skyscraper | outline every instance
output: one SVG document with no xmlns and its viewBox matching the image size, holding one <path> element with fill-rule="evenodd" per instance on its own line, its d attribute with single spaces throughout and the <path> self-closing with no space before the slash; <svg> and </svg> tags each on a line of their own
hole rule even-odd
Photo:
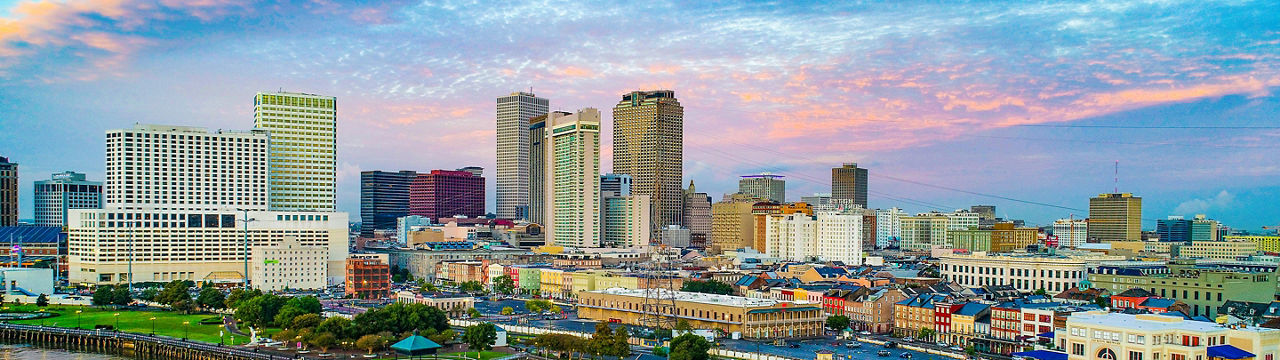
<svg viewBox="0 0 1280 360">
<path fill-rule="evenodd" d="M 706 193 L 698 192 L 695 187 L 693 181 L 690 181 L 689 186 L 685 193 L 684 203 L 682 211 L 683 217 L 683 223 L 690 233 L 690 246 L 692 247 L 704 249 L 708 247 L 712 229 L 711 197 Z"/>
<path fill-rule="evenodd" d="M 651 237 L 651 231 L 648 225 L 649 215 L 651 208 L 648 195 L 621 195 L 605 194 L 602 198 L 601 246 L 623 248 L 649 244 Z"/>
<path fill-rule="evenodd" d="M 785 203 L 785 180 L 782 180 L 783 175 L 776 175 L 767 173 L 763 173 L 758 175 L 743 175 L 739 181 L 738 192 L 770 201 L 781 203 Z"/>
<path fill-rule="evenodd" d="M 1129 193 L 1105 193 L 1090 199 L 1088 226 L 1087 230 L 1089 242 L 1106 241 L 1141 241 L 1141 225 L 1142 199 Z"/>
<path fill-rule="evenodd" d="M 832 168 L 832 178 L 831 182 L 832 190 L 832 199 L 844 199 L 851 200 L 857 205 L 867 208 L 868 204 L 867 200 L 868 186 L 867 188 L 868 174 L 868 170 L 864 168 L 859 168 L 856 163 L 845 163 L 842 167 Z"/>
<path fill-rule="evenodd" d="M 181 126 L 139 124 L 130 129 L 109 130 L 106 135 L 106 176 L 105 203 L 127 209 L 220 210 L 250 209 L 255 210 L 268 210 L 269 137 L 267 130 L 239 131 L 223 130 L 212 132 L 205 128 Z"/>
<path fill-rule="evenodd" d="M 602 196 L 626 196 L 630 195 L 632 179 L 629 175 L 621 174 L 604 174 L 600 176 L 601 192 Z"/>
<path fill-rule="evenodd" d="M 528 159 L 529 167 L 529 178 L 526 186 L 529 197 L 527 206 L 523 209 L 517 206 L 517 213 L 523 213 L 528 221 L 539 224 L 545 224 L 546 205 L 544 204 L 545 198 L 546 162 L 545 147 L 546 127 L 548 115 L 541 115 L 530 118 Z M 558 116 L 566 116 L 570 113 L 557 111 Z"/>
<path fill-rule="evenodd" d="M 361 237 L 374 237 L 374 230 L 396 230 L 397 219 L 409 215 L 410 185 L 417 176 L 417 171 L 407 171 L 391 172 L 385 171 L 361 171 L 360 189 Z"/>
<path fill-rule="evenodd" d="M 614 135 L 613 169 L 615 173 L 632 175 L 632 194 L 649 195 L 654 206 L 652 226 L 654 231 L 672 224 L 680 225 L 682 204 L 684 195 L 682 184 L 683 142 L 683 108 L 671 90 L 635 91 L 623 95 L 621 101 L 613 107 Z"/>
<path fill-rule="evenodd" d="M 1156 232 L 1159 237 L 1159 241 L 1164 242 L 1186 242 L 1191 240 L 1191 221 L 1183 218 L 1182 216 L 1168 216 L 1168 218 L 1157 220 Z"/>
<path fill-rule="evenodd" d="M 427 217 L 439 222 L 440 218 L 457 216 L 478 217 L 484 216 L 485 205 L 484 178 L 469 171 L 432 170 L 428 173 L 419 173 L 409 185 L 409 214 Z"/>
<path fill-rule="evenodd" d="M 334 211 L 336 202 L 336 136 L 337 122 L 335 97 L 291 92 L 258 92 L 254 99 L 254 128 L 269 131 L 271 135 L 269 192 L 270 210 L 283 210 Z"/>
<path fill-rule="evenodd" d="M 86 181 L 85 174 L 67 171 L 53 174 L 50 180 L 35 181 L 34 186 L 34 224 L 41 226 L 67 226 L 67 211 L 71 209 L 94 209 L 103 207 L 102 182 Z"/>
<path fill-rule="evenodd" d="M 529 207 L 530 197 L 529 184 L 531 179 L 530 160 L 531 145 L 530 138 L 531 118 L 548 114 L 549 99 L 539 98 L 534 93 L 514 92 L 509 95 L 496 98 L 496 213 L 499 218 L 508 219 L 529 218 L 528 214 L 524 213 Z"/>
<path fill-rule="evenodd" d="M 0 157 L 0 226 L 13 226 L 17 225 L 19 204 L 18 189 L 18 164 L 10 162 L 7 157 Z"/>
<path fill-rule="evenodd" d="M 546 190 L 544 203 L 547 207 L 545 230 L 547 244 L 581 247 L 599 247 L 601 238 L 601 212 L 599 149 L 600 112 L 593 108 L 587 108 L 570 115 L 550 114 L 547 121 L 549 130 L 544 142 L 547 167 L 545 177 Z"/>
</svg>

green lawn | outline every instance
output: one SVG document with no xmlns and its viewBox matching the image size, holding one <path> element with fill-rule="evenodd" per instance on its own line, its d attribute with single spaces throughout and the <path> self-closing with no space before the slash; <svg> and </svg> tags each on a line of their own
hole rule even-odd
<svg viewBox="0 0 1280 360">
<path fill-rule="evenodd" d="M 472 360 L 476 359 L 476 352 L 455 352 L 453 353 L 447 353 L 439 354 L 437 358 L 444 359 L 465 359 Z M 488 360 L 509 355 L 511 354 L 489 351 L 480 352 L 480 360 Z"/>
<path fill-rule="evenodd" d="M 151 333 L 153 324 L 152 317 L 154 317 L 154 330 L 156 334 L 174 337 L 186 337 L 192 340 L 213 343 L 219 343 L 219 331 L 224 329 L 221 324 L 211 325 L 200 325 L 199 320 L 222 315 L 201 314 L 187 315 L 166 311 L 143 311 L 115 310 L 107 308 L 63 306 L 51 306 L 43 308 L 48 312 L 60 314 L 53 318 L 12 321 L 17 324 L 39 325 L 65 327 L 78 327 L 86 329 L 93 329 L 95 325 L 117 325 L 117 318 L 114 314 L 119 314 L 117 328 L 121 331 L 145 334 Z M 5 312 L 37 312 L 40 308 L 28 303 L 27 305 L 7 306 Z M 249 342 L 246 336 L 234 336 L 225 331 L 227 344 L 241 344 Z M 260 331 L 258 336 L 268 336 Z M 189 321 L 189 326 L 183 323 Z M 80 315 L 75 312 L 81 310 Z"/>
</svg>

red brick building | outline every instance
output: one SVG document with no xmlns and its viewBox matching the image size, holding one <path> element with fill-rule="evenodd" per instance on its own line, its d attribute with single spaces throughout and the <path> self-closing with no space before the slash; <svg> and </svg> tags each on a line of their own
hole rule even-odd
<svg viewBox="0 0 1280 360">
<path fill-rule="evenodd" d="M 346 260 L 346 294 L 359 299 L 384 299 L 390 297 L 390 284 L 391 280 L 390 267 L 386 254 L 353 254 Z"/>
<path fill-rule="evenodd" d="M 427 217 L 434 220 L 461 215 L 474 218 L 483 217 L 485 208 L 485 199 L 484 178 L 470 171 L 433 170 L 429 173 L 422 173 L 417 175 L 410 185 L 409 192 L 409 215 L 417 215 Z"/>
</svg>

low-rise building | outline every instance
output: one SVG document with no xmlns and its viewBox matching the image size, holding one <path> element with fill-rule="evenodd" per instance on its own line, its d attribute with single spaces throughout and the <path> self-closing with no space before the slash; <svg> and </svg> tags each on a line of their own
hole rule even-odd
<svg viewBox="0 0 1280 360">
<path fill-rule="evenodd" d="M 933 332 L 936 336 L 935 325 L 935 313 L 934 309 L 935 303 L 949 301 L 946 295 L 925 293 L 908 297 L 894 304 L 894 332 L 896 336 L 909 337 L 916 337 L 926 340 L 932 341 L 932 338 L 926 338 L 927 333 Z"/>
<path fill-rule="evenodd" d="M 908 296 L 899 289 L 883 287 L 866 294 L 855 300 L 846 302 L 848 310 L 847 314 L 851 321 L 850 328 L 857 331 L 866 331 L 878 334 L 892 333 L 894 327 L 894 319 L 895 304 Z"/>
<path fill-rule="evenodd" d="M 1276 293 L 1276 279 L 1274 271 L 1256 271 L 1233 269 L 1208 265 L 1172 264 L 1171 265 L 1129 265 L 1101 266 L 1089 270 L 1089 282 L 1096 288 L 1108 290 L 1114 294 L 1118 294 L 1132 288 L 1142 288 L 1154 295 L 1162 298 L 1182 301 L 1190 307 L 1190 315 L 1214 318 L 1217 314 L 1215 310 L 1227 300 L 1258 302 L 1271 302 Z"/>
<path fill-rule="evenodd" d="M 345 293 L 350 296 L 361 299 L 383 299 L 390 296 L 390 267 L 387 261 L 387 254 L 353 254 L 346 260 L 346 284 Z"/>
<path fill-rule="evenodd" d="M 1055 333 L 1055 342 L 1059 348 L 1066 349 L 1068 360 L 1092 360 L 1097 359 L 1112 360 L 1237 360 L 1274 359 L 1276 353 L 1280 353 L 1280 330 L 1239 325 L 1186 320 L 1182 317 L 1151 314 L 1140 314 L 1136 315 L 1098 311 L 1074 313 L 1066 321 L 1065 328 Z"/>
<path fill-rule="evenodd" d="M 438 308 L 445 311 L 457 313 L 474 307 L 475 300 L 472 296 L 465 295 L 436 293 L 424 294 L 412 291 L 400 291 L 395 294 L 395 300 L 397 303 L 416 304 L 422 304 Z"/>
<path fill-rule="evenodd" d="M 273 246 L 261 246 L 252 249 L 251 285 L 255 288 L 263 291 L 298 290 L 312 290 L 323 289 L 327 286 L 326 278 L 328 250 L 320 246 L 305 246 L 293 236 L 285 236 L 279 243 Z"/>
<path fill-rule="evenodd" d="M 1226 241 L 1246 241 L 1254 243 L 1257 251 L 1268 253 L 1280 253 L 1280 235 L 1229 235 L 1222 238 Z"/>
<path fill-rule="evenodd" d="M 979 287 L 991 285 L 1011 285 L 1018 290 L 1025 292 L 1032 292 L 1042 289 L 1052 295 L 1077 285 L 1087 277 L 1087 269 L 1108 261 L 1123 261 L 1125 257 L 1119 256 L 1100 255 L 1089 253 L 1051 254 L 1028 254 L 1024 253 L 994 254 L 976 252 L 968 255 L 957 254 L 945 255 L 941 258 L 941 273 L 943 278 L 966 287 Z"/>
<path fill-rule="evenodd" d="M 1225 260 L 1237 260 L 1246 258 L 1257 253 L 1257 243 L 1250 241 L 1192 241 L 1184 245 L 1175 246 L 1176 252 L 1175 256 L 1183 258 Z"/>
<path fill-rule="evenodd" d="M 804 338 L 822 335 L 825 318 L 820 307 L 815 304 L 787 302 L 769 299 L 756 299 L 734 296 L 684 292 L 666 293 L 665 289 L 660 296 L 673 299 L 674 303 L 673 313 L 662 314 L 686 321 L 695 329 L 718 329 L 730 334 L 739 333 L 748 339 Z M 632 325 L 641 325 L 646 309 L 646 290 L 613 288 L 579 293 L 578 310 L 579 317 L 590 320 L 616 322 Z"/>
</svg>

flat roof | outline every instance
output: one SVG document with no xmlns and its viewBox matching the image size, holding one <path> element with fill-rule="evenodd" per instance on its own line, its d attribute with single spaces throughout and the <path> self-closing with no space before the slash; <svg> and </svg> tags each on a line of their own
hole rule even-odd
<svg viewBox="0 0 1280 360">
<path fill-rule="evenodd" d="M 1228 329 L 1213 322 L 1186 320 L 1181 318 L 1151 314 L 1141 314 L 1105 313 L 1094 311 L 1073 313 L 1068 319 L 1068 325 L 1092 325 L 1113 327 L 1146 332 L 1171 329 L 1203 332 L 1224 331 Z M 1280 329 L 1273 329 L 1254 327 L 1236 329 L 1243 331 L 1252 331 L 1261 332 L 1280 331 Z"/>
<path fill-rule="evenodd" d="M 783 303 L 794 304 L 809 304 L 806 302 L 788 302 L 771 299 L 751 298 L 736 296 L 677 291 L 671 291 L 663 289 L 656 289 L 663 296 L 672 296 L 675 300 L 689 302 L 716 305 L 739 307 L 769 307 L 778 305 Z M 645 297 L 645 292 L 654 289 L 638 289 L 611 288 L 590 292 L 595 293 L 635 297 Z M 667 295 L 668 292 L 675 294 Z"/>
</svg>

